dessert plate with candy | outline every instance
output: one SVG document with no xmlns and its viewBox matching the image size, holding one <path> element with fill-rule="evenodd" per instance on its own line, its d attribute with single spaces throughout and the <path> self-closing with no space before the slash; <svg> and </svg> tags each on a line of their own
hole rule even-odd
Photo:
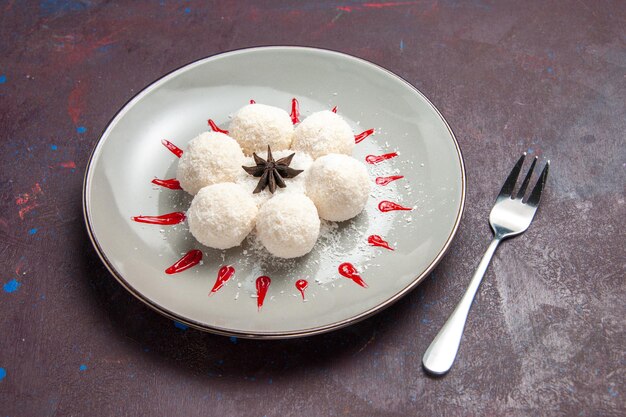
<svg viewBox="0 0 626 417">
<path fill-rule="evenodd" d="M 460 222 L 465 196 L 465 172 L 457 141 L 443 117 L 423 94 L 393 73 L 367 61 L 333 51 L 299 47 L 263 47 L 234 51 L 199 60 L 170 73 L 144 89 L 119 111 L 99 139 L 87 168 L 83 193 L 84 214 L 89 235 L 101 259 L 116 279 L 137 298 L 164 315 L 198 329 L 240 337 L 283 338 L 313 335 L 342 327 L 381 311 L 418 285 L 439 262 L 450 245 Z"/>
</svg>

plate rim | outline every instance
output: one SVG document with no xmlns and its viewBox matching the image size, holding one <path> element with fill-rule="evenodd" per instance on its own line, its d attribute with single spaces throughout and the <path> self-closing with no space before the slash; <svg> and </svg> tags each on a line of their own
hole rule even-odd
<svg viewBox="0 0 626 417">
<path fill-rule="evenodd" d="M 220 52 L 189 62 L 170 71 L 146 85 L 122 105 L 107 123 L 94 146 L 87 163 L 83 180 L 82 197 L 83 218 L 89 238 L 99 257 L 109 272 L 130 294 L 153 310 L 168 318 L 202 331 L 225 336 L 232 336 L 250 339 L 289 339 L 316 335 L 340 329 L 368 318 L 392 305 L 418 286 L 441 261 L 449 249 L 458 230 L 465 206 L 467 187 L 464 159 L 457 139 L 448 122 L 436 106 L 419 89 L 402 77 L 382 66 L 362 58 L 336 50 L 305 46 L 281 45 L 272 45 L 268 46 L 256 46 L 236 49 Z M 419 274 L 405 287 L 384 301 L 369 309 L 351 317 L 328 324 L 301 330 L 278 332 L 241 332 L 231 329 L 208 325 L 183 317 L 152 301 L 130 285 L 111 263 L 96 237 L 90 219 L 89 197 L 91 192 L 92 167 L 99 152 L 105 142 L 110 130 L 116 125 L 118 120 L 141 98 L 180 71 L 187 70 L 191 67 L 221 57 L 256 50 L 301 50 L 313 52 L 322 52 L 337 55 L 371 65 L 398 79 L 424 99 L 442 121 L 452 138 L 457 155 L 461 173 L 461 198 L 453 227 L 440 251 L 423 272 Z"/>
</svg>

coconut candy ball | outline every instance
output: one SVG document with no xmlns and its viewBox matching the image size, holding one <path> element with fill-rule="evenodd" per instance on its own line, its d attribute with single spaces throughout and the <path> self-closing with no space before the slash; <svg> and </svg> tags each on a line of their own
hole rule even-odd
<svg viewBox="0 0 626 417">
<path fill-rule="evenodd" d="M 333 153 L 351 155 L 355 144 L 354 135 L 351 128 L 342 117 L 331 111 L 321 111 L 312 114 L 305 119 L 295 128 L 292 149 L 298 151 L 307 153 L 315 159 L 325 155 Z"/>
<path fill-rule="evenodd" d="M 363 210 L 369 195 L 371 186 L 369 177 L 365 166 L 359 161 L 349 156 L 341 154 L 330 154 L 321 157 L 314 161 L 307 173 L 305 184 L 306 193 L 316 206 L 320 217 L 326 220 L 335 221 L 344 221 L 356 216 Z"/>
<path fill-rule="evenodd" d="M 205 132 L 190 141 L 179 162 L 176 176 L 182 188 L 193 196 L 203 187 L 217 183 L 234 181 L 237 177 L 245 158 L 239 144 L 232 138 L 225 134 L 217 132 Z"/>
<path fill-rule="evenodd" d="M 251 196 L 241 186 L 234 183 L 219 183 L 202 188 L 194 197 L 187 213 L 188 224 L 192 235 L 201 243 L 209 247 L 220 249 L 227 249 L 239 245 L 254 228 L 258 212 L 257 206 Z"/>
<path fill-rule="evenodd" d="M 293 258 L 303 256 L 311 251 L 317 240 L 320 230 L 320 220 L 315 206 L 311 200 L 303 194 L 279 194 L 268 201 L 260 208 L 256 226 L 257 237 L 270 253 L 277 257 L 284 258 Z"/>
<path fill-rule="evenodd" d="M 246 155 L 252 155 L 253 152 L 262 153 L 267 150 L 268 144 L 273 151 L 288 149 L 291 145 L 293 137 L 293 124 L 291 118 L 285 110 L 272 106 L 255 103 L 247 105 L 240 109 L 236 114 L 230 124 L 229 131 L 233 138 L 235 138 Z"/>
</svg>

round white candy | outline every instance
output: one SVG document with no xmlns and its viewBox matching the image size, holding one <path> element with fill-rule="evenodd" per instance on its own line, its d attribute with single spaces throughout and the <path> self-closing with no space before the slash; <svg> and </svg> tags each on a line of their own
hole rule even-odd
<svg viewBox="0 0 626 417">
<path fill-rule="evenodd" d="M 240 245 L 243 240 L 254 228 L 258 212 L 257 207 L 250 194 L 244 191 L 242 187 L 233 183 L 219 183 L 202 188 L 195 196 L 187 213 L 188 224 L 192 235 L 201 243 L 207 246 L 218 249 L 225 249 Z"/>
<path fill-rule="evenodd" d="M 312 114 L 300 123 L 295 129 L 292 149 L 296 151 L 305 152 L 309 154 L 315 159 L 328 154 L 334 153 L 350 155 L 355 145 L 355 139 L 351 128 L 340 116 L 330 111 L 321 111 Z"/>
<path fill-rule="evenodd" d="M 272 106 L 254 103 L 245 106 L 238 111 L 231 122 L 229 128 L 229 132 L 238 142 L 246 155 L 250 155 L 254 152 L 261 153 L 266 152 L 268 144 L 273 151 L 277 151 L 287 149 L 291 146 L 293 135 L 293 124 L 289 115 L 282 109 Z"/>
<path fill-rule="evenodd" d="M 320 229 L 320 220 L 315 206 L 311 200 L 303 194 L 281 194 L 270 199 L 260 209 L 256 227 L 257 237 L 270 253 L 281 258 L 293 258 L 302 256 L 310 252 L 318 238 Z"/>
<path fill-rule="evenodd" d="M 335 221 L 342 221 L 347 220 L 359 214 L 363 209 L 367 201 L 371 187 L 370 180 L 364 164 L 349 156 L 341 154 L 330 154 L 318 158 L 309 168 L 305 182 L 306 193 L 316 205 L 320 217 L 326 220 Z"/>
<path fill-rule="evenodd" d="M 222 182 L 234 181 L 238 175 L 245 158 L 239 145 L 234 139 L 222 133 L 214 132 L 205 132 L 190 141 L 179 162 L 176 176 L 182 188 L 189 193 L 193 195 L 206 186 Z"/>
<path fill-rule="evenodd" d="M 272 195 L 267 188 L 259 193 L 254 194 L 253 192 L 257 186 L 260 178 L 259 177 L 255 177 L 249 174 L 242 169 L 241 172 L 235 182 L 243 188 L 253 199 L 253 200 L 259 209 L 266 201 L 272 197 Z M 248 166 L 255 166 L 254 162 L 252 158 L 246 158 L 243 165 Z"/>
</svg>

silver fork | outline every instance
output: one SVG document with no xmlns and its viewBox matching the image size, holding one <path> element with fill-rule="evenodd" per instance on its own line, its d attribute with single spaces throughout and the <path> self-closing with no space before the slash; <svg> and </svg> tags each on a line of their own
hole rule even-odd
<svg viewBox="0 0 626 417">
<path fill-rule="evenodd" d="M 504 239 L 518 235 L 527 230 L 536 212 L 547 177 L 550 161 L 547 162 L 536 184 L 526 201 L 522 201 L 526 192 L 534 169 L 537 162 L 537 157 L 535 157 L 516 195 L 513 197 L 513 191 L 526 156 L 525 152 L 517 162 L 504 183 L 502 188 L 490 213 L 489 220 L 494 233 L 494 237 L 479 264 L 462 299 L 426 351 L 422 361 L 424 368 L 432 374 L 441 375 L 449 371 L 456 357 L 469 311 L 476 293 L 494 253 L 500 242 Z"/>
</svg>

